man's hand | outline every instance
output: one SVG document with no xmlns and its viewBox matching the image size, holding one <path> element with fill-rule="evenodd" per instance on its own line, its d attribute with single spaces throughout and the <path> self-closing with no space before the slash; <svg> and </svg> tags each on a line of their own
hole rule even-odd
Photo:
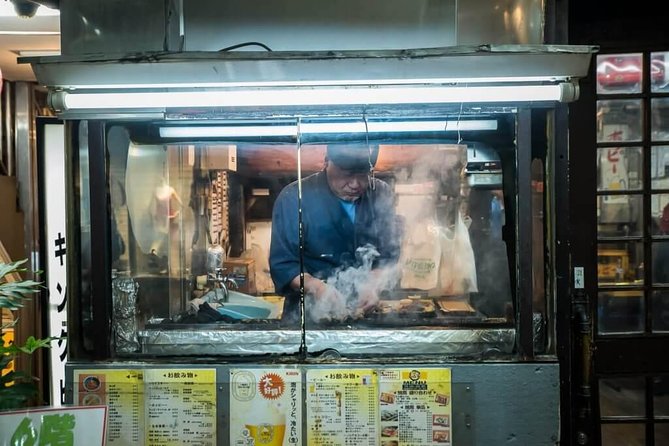
<svg viewBox="0 0 669 446">
<path fill-rule="evenodd" d="M 357 306 L 364 314 L 376 307 L 379 301 L 379 297 L 377 291 L 373 288 L 365 288 L 360 291 L 358 298 Z"/>
<path fill-rule="evenodd" d="M 321 280 L 306 273 L 304 275 L 304 287 L 305 295 L 312 297 L 311 314 L 312 318 L 316 320 L 329 318 L 341 320 L 348 316 L 348 311 L 346 307 L 346 299 L 333 287 Z M 299 289 L 299 275 L 290 282 L 294 289 Z"/>
<path fill-rule="evenodd" d="M 367 280 L 363 285 L 359 287 L 358 294 L 358 301 L 357 305 L 358 309 L 365 313 L 373 309 L 378 305 L 380 292 L 385 289 L 388 289 L 391 280 L 394 276 L 394 270 L 390 269 L 375 269 L 370 272 Z"/>
</svg>

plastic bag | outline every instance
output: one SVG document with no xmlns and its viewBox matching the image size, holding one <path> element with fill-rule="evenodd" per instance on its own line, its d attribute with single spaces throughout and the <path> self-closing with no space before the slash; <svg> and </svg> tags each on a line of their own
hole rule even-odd
<svg viewBox="0 0 669 446">
<path fill-rule="evenodd" d="M 439 288 L 443 296 L 455 296 L 478 291 L 477 285 L 476 264 L 467 226 L 462 216 L 459 212 L 453 229 L 440 227 L 439 234 L 439 242 L 441 249 L 441 255 L 439 269 Z"/>
<path fill-rule="evenodd" d="M 402 245 L 400 258 L 401 274 L 400 287 L 406 289 L 412 289 L 429 290 L 435 288 L 438 283 L 438 270 L 441 254 L 439 230 L 438 226 L 433 218 L 425 218 L 418 221 L 407 229 L 407 233 Z"/>
</svg>

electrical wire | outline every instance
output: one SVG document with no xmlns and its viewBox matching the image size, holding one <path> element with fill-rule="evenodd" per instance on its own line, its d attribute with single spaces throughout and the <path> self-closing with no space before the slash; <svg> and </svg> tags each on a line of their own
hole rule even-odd
<svg viewBox="0 0 669 446">
<path fill-rule="evenodd" d="M 220 49 L 219 52 L 225 52 L 230 51 L 241 48 L 251 46 L 258 46 L 264 49 L 269 52 L 270 52 L 274 51 L 269 47 L 261 42 L 249 41 L 250 42 L 245 42 L 233 45 Z"/>
</svg>

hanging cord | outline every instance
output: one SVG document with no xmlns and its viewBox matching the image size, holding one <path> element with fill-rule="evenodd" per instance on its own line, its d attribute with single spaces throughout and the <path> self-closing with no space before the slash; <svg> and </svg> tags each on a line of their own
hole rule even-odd
<svg viewBox="0 0 669 446">
<path fill-rule="evenodd" d="M 467 148 L 465 148 L 465 164 L 462 168 L 460 176 L 461 188 L 456 199 L 456 203 L 455 208 L 456 212 L 455 213 L 454 228 L 456 224 L 457 226 L 457 221 L 460 217 L 460 208 L 462 204 L 463 200 L 462 193 L 462 183 L 464 176 L 464 171 L 467 163 L 466 158 Z M 461 102 L 456 124 L 457 128 L 457 135 L 458 137 L 457 144 L 461 146 L 462 140 L 460 124 L 463 112 L 463 108 L 464 102 Z M 465 89 L 467 86 L 465 83 Z"/>
<path fill-rule="evenodd" d="M 372 163 L 372 149 L 370 145 L 369 138 L 369 134 L 368 123 L 367 119 L 365 115 L 363 115 L 363 120 L 365 127 L 365 139 L 368 152 L 368 157 L 369 171 L 368 180 L 371 190 L 375 190 L 376 185 L 375 181 L 375 174 L 374 163 Z"/>
<path fill-rule="evenodd" d="M 297 150 L 298 198 L 298 243 L 300 270 L 299 281 L 299 294 L 300 324 L 301 336 L 299 353 L 302 359 L 306 359 L 307 352 L 306 341 L 306 319 L 305 290 L 304 286 L 305 282 L 304 271 L 304 233 L 302 207 L 302 180 L 301 157 L 301 119 L 297 118 L 297 134 L 296 138 Z"/>
<path fill-rule="evenodd" d="M 463 111 L 463 102 L 461 102 L 456 124 L 457 128 L 458 141 L 457 144 L 460 144 L 462 141 L 460 125 L 462 113 Z"/>
</svg>

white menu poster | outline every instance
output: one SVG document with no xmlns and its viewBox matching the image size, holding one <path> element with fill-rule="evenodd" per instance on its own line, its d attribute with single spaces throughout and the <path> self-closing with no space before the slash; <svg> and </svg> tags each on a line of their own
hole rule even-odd
<svg viewBox="0 0 669 446">
<path fill-rule="evenodd" d="M 380 446 L 452 446 L 452 428 L 451 373 L 450 369 L 436 368 L 417 368 L 415 369 L 382 369 L 378 370 L 379 380 L 380 442 Z"/>
<path fill-rule="evenodd" d="M 317 369 L 307 371 L 307 445 L 312 446 L 376 446 L 378 438 L 377 372 L 372 369 Z"/>
<path fill-rule="evenodd" d="M 185 369 L 149 369 L 144 371 L 145 427 L 145 440 L 147 445 L 158 446 L 196 445 L 201 446 L 216 446 L 216 369 Z"/>
<path fill-rule="evenodd" d="M 270 369 L 230 369 L 230 445 L 237 446 L 290 446 L 302 444 L 302 374 L 299 369 L 274 368 Z"/>
</svg>

